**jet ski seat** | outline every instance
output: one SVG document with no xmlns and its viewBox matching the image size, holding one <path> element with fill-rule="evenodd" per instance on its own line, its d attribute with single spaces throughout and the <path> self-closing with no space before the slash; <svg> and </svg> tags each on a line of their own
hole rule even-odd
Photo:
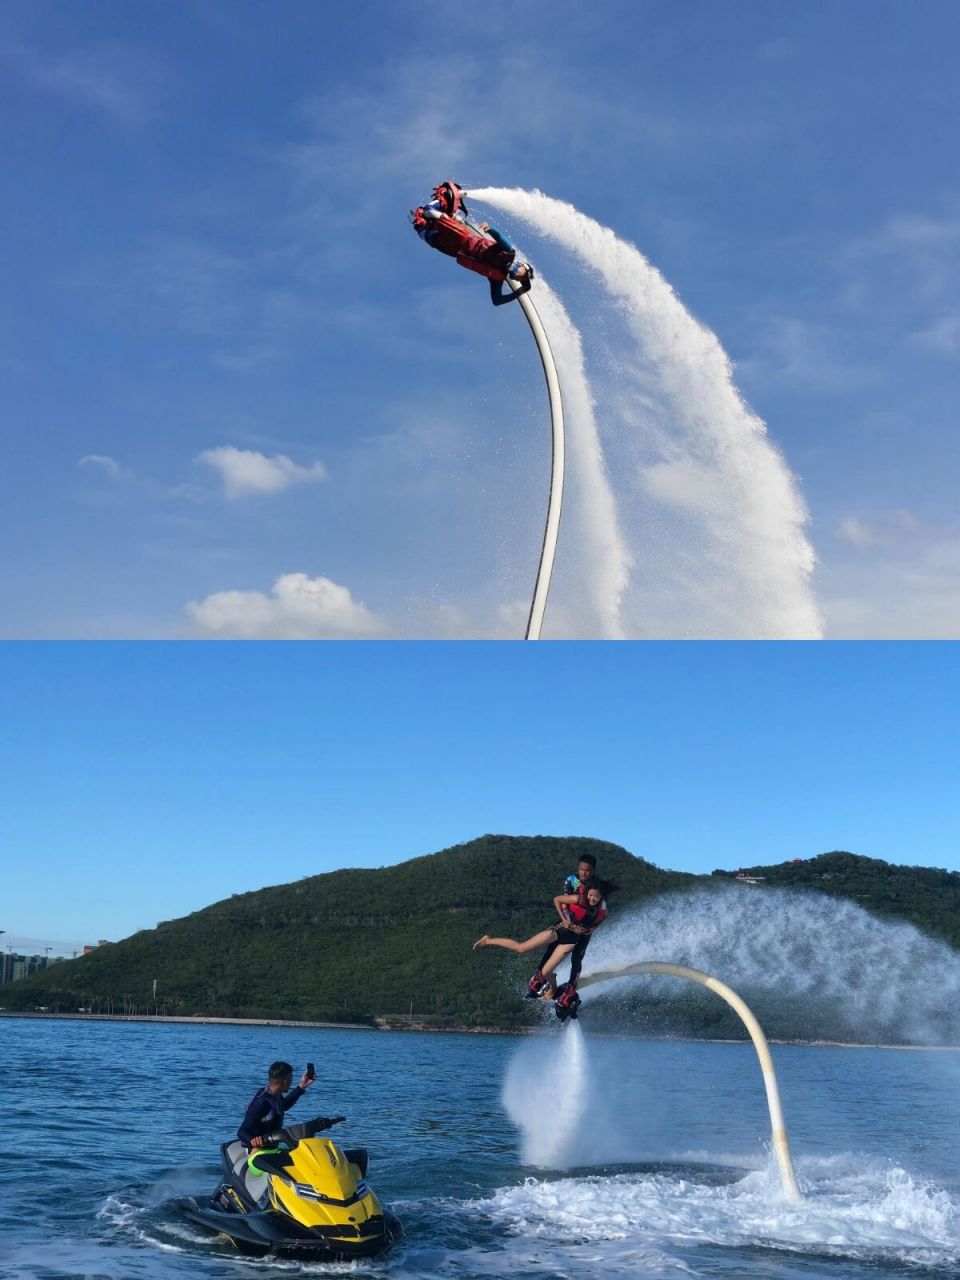
<svg viewBox="0 0 960 1280">
<path fill-rule="evenodd" d="M 267 1187 L 267 1181 L 265 1175 L 249 1167 L 247 1161 L 249 1152 L 246 1146 L 238 1140 L 223 1145 L 221 1149 L 226 1158 L 230 1163 L 234 1175 L 244 1186 L 248 1194 L 254 1202 L 258 1202 Z"/>
</svg>

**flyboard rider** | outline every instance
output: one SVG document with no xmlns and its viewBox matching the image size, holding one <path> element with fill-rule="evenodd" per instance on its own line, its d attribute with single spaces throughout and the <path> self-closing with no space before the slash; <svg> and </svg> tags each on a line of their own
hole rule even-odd
<svg viewBox="0 0 960 1280">
<path fill-rule="evenodd" d="M 592 934 L 605 921 L 607 914 L 606 898 L 619 887 L 595 875 L 595 860 L 588 854 L 581 861 L 576 875 L 568 877 L 564 887 L 573 890 L 556 896 L 553 900 L 559 919 L 555 924 L 524 941 L 484 935 L 474 943 L 474 950 L 494 945 L 523 955 L 542 946 L 546 947 L 536 971 L 528 984 L 527 997 L 556 999 L 559 1015 L 564 1016 L 563 1010 L 574 1013 L 579 1001 L 576 991 L 584 956 Z M 554 972 L 567 955 L 571 955 L 571 973 L 569 981 L 558 989 Z"/>
<path fill-rule="evenodd" d="M 529 263 L 516 263 L 516 249 L 502 232 L 486 222 L 476 226 L 470 222 L 462 190 L 457 184 L 447 181 L 434 188 L 430 200 L 411 212 L 411 221 L 418 235 L 430 246 L 447 255 L 455 258 L 459 265 L 486 277 L 490 281 L 491 300 L 496 307 L 502 305 L 529 291 L 535 273 Z M 518 290 L 503 287 L 509 278 L 520 286 Z"/>
</svg>

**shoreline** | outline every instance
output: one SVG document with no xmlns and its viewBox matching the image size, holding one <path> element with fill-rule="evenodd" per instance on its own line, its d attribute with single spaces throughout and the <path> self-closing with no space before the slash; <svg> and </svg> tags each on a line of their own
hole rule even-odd
<svg viewBox="0 0 960 1280">
<path fill-rule="evenodd" d="M 7 1018 L 46 1020 L 66 1020 L 82 1022 L 124 1022 L 193 1025 L 225 1025 L 314 1028 L 372 1032 L 393 1031 L 464 1034 L 517 1035 L 529 1034 L 526 1029 L 513 1030 L 495 1027 L 433 1026 L 397 1015 L 405 1020 L 394 1023 L 388 1016 L 376 1017 L 369 1023 L 262 1018 L 258 1019 L 207 1015 L 148 1015 L 63 1013 L 46 1011 L 21 1011 L 0 1009 L 0 1019 Z"/>
<path fill-rule="evenodd" d="M 349 1023 L 314 1020 L 272 1019 L 255 1019 L 200 1015 L 158 1015 L 90 1014 L 0 1010 L 0 1018 L 46 1020 L 67 1020 L 81 1022 L 130 1022 L 204 1026 L 214 1025 L 261 1026 L 345 1030 L 370 1032 L 399 1031 L 410 1033 L 516 1036 L 543 1034 L 543 1027 L 515 1028 L 450 1026 L 434 1027 L 415 1020 L 394 1023 L 387 1017 L 374 1018 L 372 1023 Z M 843 1042 L 814 1039 L 787 1039 L 769 1038 L 770 1045 L 816 1048 L 873 1049 L 908 1051 L 960 1052 L 960 1045 L 895 1044 L 866 1042 Z M 696 1038 L 677 1036 L 619 1036 L 601 1032 L 598 1038 L 625 1038 L 664 1042 L 749 1045 L 749 1039 L 711 1038 Z"/>
</svg>

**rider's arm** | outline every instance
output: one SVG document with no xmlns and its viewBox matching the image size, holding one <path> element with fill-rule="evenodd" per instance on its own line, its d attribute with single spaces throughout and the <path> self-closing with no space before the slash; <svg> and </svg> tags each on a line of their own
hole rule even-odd
<svg viewBox="0 0 960 1280">
<path fill-rule="evenodd" d="M 575 894 L 563 894 L 555 896 L 553 900 L 554 906 L 561 920 L 565 923 L 569 923 L 569 918 L 562 908 L 566 905 L 579 902 L 579 895 Z"/>
<path fill-rule="evenodd" d="M 285 1112 L 295 1104 L 306 1090 L 299 1085 L 295 1087 L 286 1095 L 281 1100 L 282 1110 Z"/>
<path fill-rule="evenodd" d="M 491 299 L 495 307 L 514 301 L 531 289 L 531 282 L 528 275 L 523 281 L 519 283 L 519 287 L 515 289 L 508 285 L 505 280 L 490 280 Z"/>
</svg>

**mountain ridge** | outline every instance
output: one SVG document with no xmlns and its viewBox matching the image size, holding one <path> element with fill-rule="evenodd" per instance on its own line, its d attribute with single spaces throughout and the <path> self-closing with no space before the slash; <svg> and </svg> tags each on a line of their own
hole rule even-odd
<svg viewBox="0 0 960 1280">
<path fill-rule="evenodd" d="M 533 969 L 536 957 L 497 952 L 497 965 L 471 951 L 472 941 L 486 931 L 524 939 L 552 922 L 552 897 L 586 851 L 597 857 L 599 874 L 622 886 L 610 905 L 613 913 L 666 892 L 679 892 L 744 876 L 758 882 L 743 891 L 762 893 L 765 884 L 850 898 L 875 914 L 906 921 L 955 947 L 960 946 L 960 874 L 933 868 L 902 866 L 841 851 L 785 862 L 702 875 L 666 870 L 612 842 L 581 836 L 515 836 L 491 834 L 382 868 L 343 868 L 235 895 L 4 987 L 2 1000 L 10 1009 L 49 1007 L 199 1015 L 367 1022 L 416 1013 L 436 1025 L 513 1028 L 529 1020 L 530 1010 L 519 997 L 521 980 Z"/>
</svg>

